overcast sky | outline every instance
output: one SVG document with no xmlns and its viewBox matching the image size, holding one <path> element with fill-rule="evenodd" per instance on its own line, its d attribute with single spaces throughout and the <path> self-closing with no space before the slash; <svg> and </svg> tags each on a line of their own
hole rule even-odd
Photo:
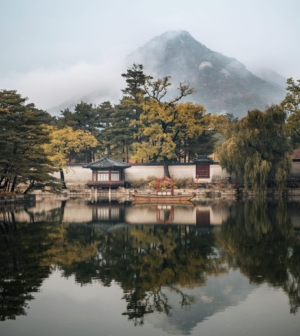
<svg viewBox="0 0 300 336">
<path fill-rule="evenodd" d="M 109 86 L 119 89 L 124 85 L 119 73 L 126 71 L 122 62 L 125 56 L 146 43 L 155 36 L 171 30 L 186 30 L 197 40 L 211 49 L 227 56 L 236 58 L 250 69 L 257 66 L 269 67 L 284 76 L 300 80 L 300 46 L 299 42 L 300 30 L 300 0 L 153 0 L 149 1 L 133 0 L 0 0 L 0 42 L 1 48 L 0 59 L 0 89 L 17 89 L 23 96 L 27 96 L 40 108 L 47 109 L 78 96 L 105 89 Z"/>
</svg>

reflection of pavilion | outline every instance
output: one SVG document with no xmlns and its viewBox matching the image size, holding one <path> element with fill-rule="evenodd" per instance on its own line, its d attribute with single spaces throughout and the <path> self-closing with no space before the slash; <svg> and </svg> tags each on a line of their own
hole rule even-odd
<svg viewBox="0 0 300 336">
<path fill-rule="evenodd" d="M 89 206 L 91 207 L 92 211 L 92 223 L 109 223 L 113 224 L 120 223 L 124 223 L 125 205 L 124 203 L 119 203 L 115 201 L 111 201 L 113 202 L 104 202 L 90 203 Z"/>
<path fill-rule="evenodd" d="M 167 223 L 172 223 L 174 219 L 174 205 L 158 205 L 157 207 L 156 214 L 156 218 L 158 223 L 169 224 Z"/>
<path fill-rule="evenodd" d="M 210 210 L 203 210 L 197 209 L 196 212 L 196 225 L 199 226 L 209 226 L 211 225 L 210 218 Z"/>
<path fill-rule="evenodd" d="M 73 223 L 108 224 L 137 224 L 135 225 L 145 224 L 194 225 L 204 227 L 212 227 L 221 224 L 236 207 L 224 202 L 211 202 L 205 201 L 196 205 L 191 203 L 185 204 L 138 204 L 132 205 L 131 202 L 120 203 L 116 200 L 97 200 L 93 199 L 89 201 L 71 200 L 67 201 L 63 209 L 63 220 Z M 60 201 L 52 202 L 48 204 L 56 208 L 61 206 Z"/>
<path fill-rule="evenodd" d="M 91 223 L 122 224 L 155 224 L 194 225 L 202 227 L 210 227 L 221 224 L 223 219 L 227 217 L 228 213 L 224 207 L 210 204 L 206 204 L 194 206 L 193 204 L 163 204 L 159 205 L 155 204 L 138 204 L 132 205 L 129 203 L 119 203 L 116 201 L 105 201 L 103 202 L 99 201 L 97 202 L 89 202 L 88 207 L 92 210 Z"/>
</svg>

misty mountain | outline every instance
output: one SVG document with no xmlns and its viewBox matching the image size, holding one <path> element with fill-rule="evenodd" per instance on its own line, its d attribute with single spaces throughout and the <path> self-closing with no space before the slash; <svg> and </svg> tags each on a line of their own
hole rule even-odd
<svg viewBox="0 0 300 336">
<path fill-rule="evenodd" d="M 258 77 L 273 85 L 278 86 L 285 89 L 287 86 L 287 78 L 279 74 L 275 71 L 271 69 L 262 67 L 251 70 L 253 71 L 251 72 Z"/>
<path fill-rule="evenodd" d="M 285 91 L 281 86 L 262 79 L 253 74 L 241 63 L 237 60 L 223 55 L 217 52 L 211 50 L 196 40 L 187 31 L 179 31 L 175 32 L 167 32 L 154 38 L 145 45 L 127 57 L 128 64 L 137 63 L 145 65 L 145 73 L 152 75 L 155 78 L 171 75 L 171 81 L 176 89 L 180 82 L 188 82 L 196 89 L 196 93 L 188 98 L 188 100 L 203 104 L 209 112 L 229 112 L 241 117 L 245 115 L 248 110 L 255 108 L 264 110 L 266 105 L 280 102 L 285 97 Z"/>
<path fill-rule="evenodd" d="M 186 100 L 202 104 L 206 107 L 207 111 L 213 113 L 232 113 L 236 116 L 242 117 L 251 109 L 256 108 L 264 110 L 266 105 L 280 102 L 285 96 L 285 86 L 286 79 L 270 69 L 257 69 L 256 76 L 252 73 L 241 63 L 235 59 L 211 50 L 196 40 L 187 31 L 178 31 L 174 32 L 167 32 L 154 38 L 145 45 L 132 53 L 126 58 L 123 72 L 134 63 L 144 64 L 145 68 L 145 73 L 152 76 L 156 79 L 166 76 L 171 76 L 172 85 L 168 98 L 175 95 L 179 83 L 188 82 L 196 89 L 196 93 L 186 98 Z M 121 91 L 120 83 L 108 83 L 106 87 L 86 95 L 69 100 L 48 110 L 53 115 L 60 116 L 60 111 L 69 108 L 73 110 L 76 104 L 81 101 L 96 104 L 109 100 L 113 103 L 117 103 L 121 97 Z"/>
</svg>

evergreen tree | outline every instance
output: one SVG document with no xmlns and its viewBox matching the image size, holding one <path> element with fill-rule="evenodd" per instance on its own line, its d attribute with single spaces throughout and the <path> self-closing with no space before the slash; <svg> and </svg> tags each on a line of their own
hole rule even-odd
<svg viewBox="0 0 300 336">
<path fill-rule="evenodd" d="M 291 137 L 293 144 L 294 148 L 300 147 L 300 79 L 296 83 L 291 77 L 287 81 L 288 86 L 287 89 L 287 93 L 285 98 L 282 102 L 281 105 L 288 115 L 287 122 L 287 128 L 288 132 Z"/>
<path fill-rule="evenodd" d="M 132 144 L 133 140 L 134 128 L 131 124 L 131 120 L 132 114 L 130 110 L 125 105 L 125 107 L 121 104 L 113 107 L 109 104 L 105 102 L 105 107 L 103 103 L 99 107 L 103 113 L 107 115 L 106 119 L 107 121 L 106 125 L 99 135 L 99 140 L 101 144 L 102 153 L 106 151 L 110 155 L 127 163 L 132 153 Z"/>
<path fill-rule="evenodd" d="M 59 128 L 70 127 L 75 131 L 79 130 L 90 133 L 96 138 L 100 141 L 100 134 L 101 130 L 106 126 L 107 120 L 103 116 L 101 106 L 97 107 L 82 101 L 75 106 L 74 112 L 71 112 L 68 108 L 61 112 L 62 117 L 57 120 L 57 125 Z M 69 153 L 71 158 L 78 162 L 89 162 L 95 159 L 95 153 L 99 147 L 95 148 L 90 147 L 86 147 L 78 151 L 73 150 Z"/>
<path fill-rule="evenodd" d="M 98 107 L 102 117 L 106 122 L 104 129 L 99 136 L 99 140 L 102 145 L 102 150 L 107 150 L 108 154 L 127 162 L 133 153 L 132 143 L 141 140 L 137 138 L 138 130 L 138 126 L 131 123 L 138 120 L 143 110 L 142 105 L 145 99 L 145 85 L 147 80 L 153 78 L 144 74 L 143 64 L 133 64 L 133 66 L 120 76 L 125 78 L 127 86 L 122 90 L 123 96 L 119 104 L 112 107 L 107 101 Z"/>
<path fill-rule="evenodd" d="M 49 132 L 44 125 L 53 123 L 53 119 L 48 113 L 38 109 L 32 104 L 26 104 L 27 98 L 23 98 L 15 91 L 1 90 L 0 95 L 0 188 L 4 190 L 13 192 L 20 183 L 27 186 L 25 193 L 33 188 L 49 186 L 54 190 L 58 190 L 60 186 L 55 178 L 51 175 L 56 169 L 52 164 L 45 154 L 42 145 L 50 140 L 49 136 Z"/>
</svg>

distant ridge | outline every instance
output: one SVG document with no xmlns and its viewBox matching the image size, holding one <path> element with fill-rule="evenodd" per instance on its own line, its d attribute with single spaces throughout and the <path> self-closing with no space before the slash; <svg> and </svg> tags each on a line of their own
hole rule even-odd
<svg viewBox="0 0 300 336">
<path fill-rule="evenodd" d="M 253 70 L 252 69 L 252 73 L 256 75 L 258 77 L 273 85 L 278 86 L 285 89 L 287 86 L 287 78 L 284 77 L 279 74 L 275 71 L 271 69 L 263 67 L 260 67 Z"/>
</svg>

